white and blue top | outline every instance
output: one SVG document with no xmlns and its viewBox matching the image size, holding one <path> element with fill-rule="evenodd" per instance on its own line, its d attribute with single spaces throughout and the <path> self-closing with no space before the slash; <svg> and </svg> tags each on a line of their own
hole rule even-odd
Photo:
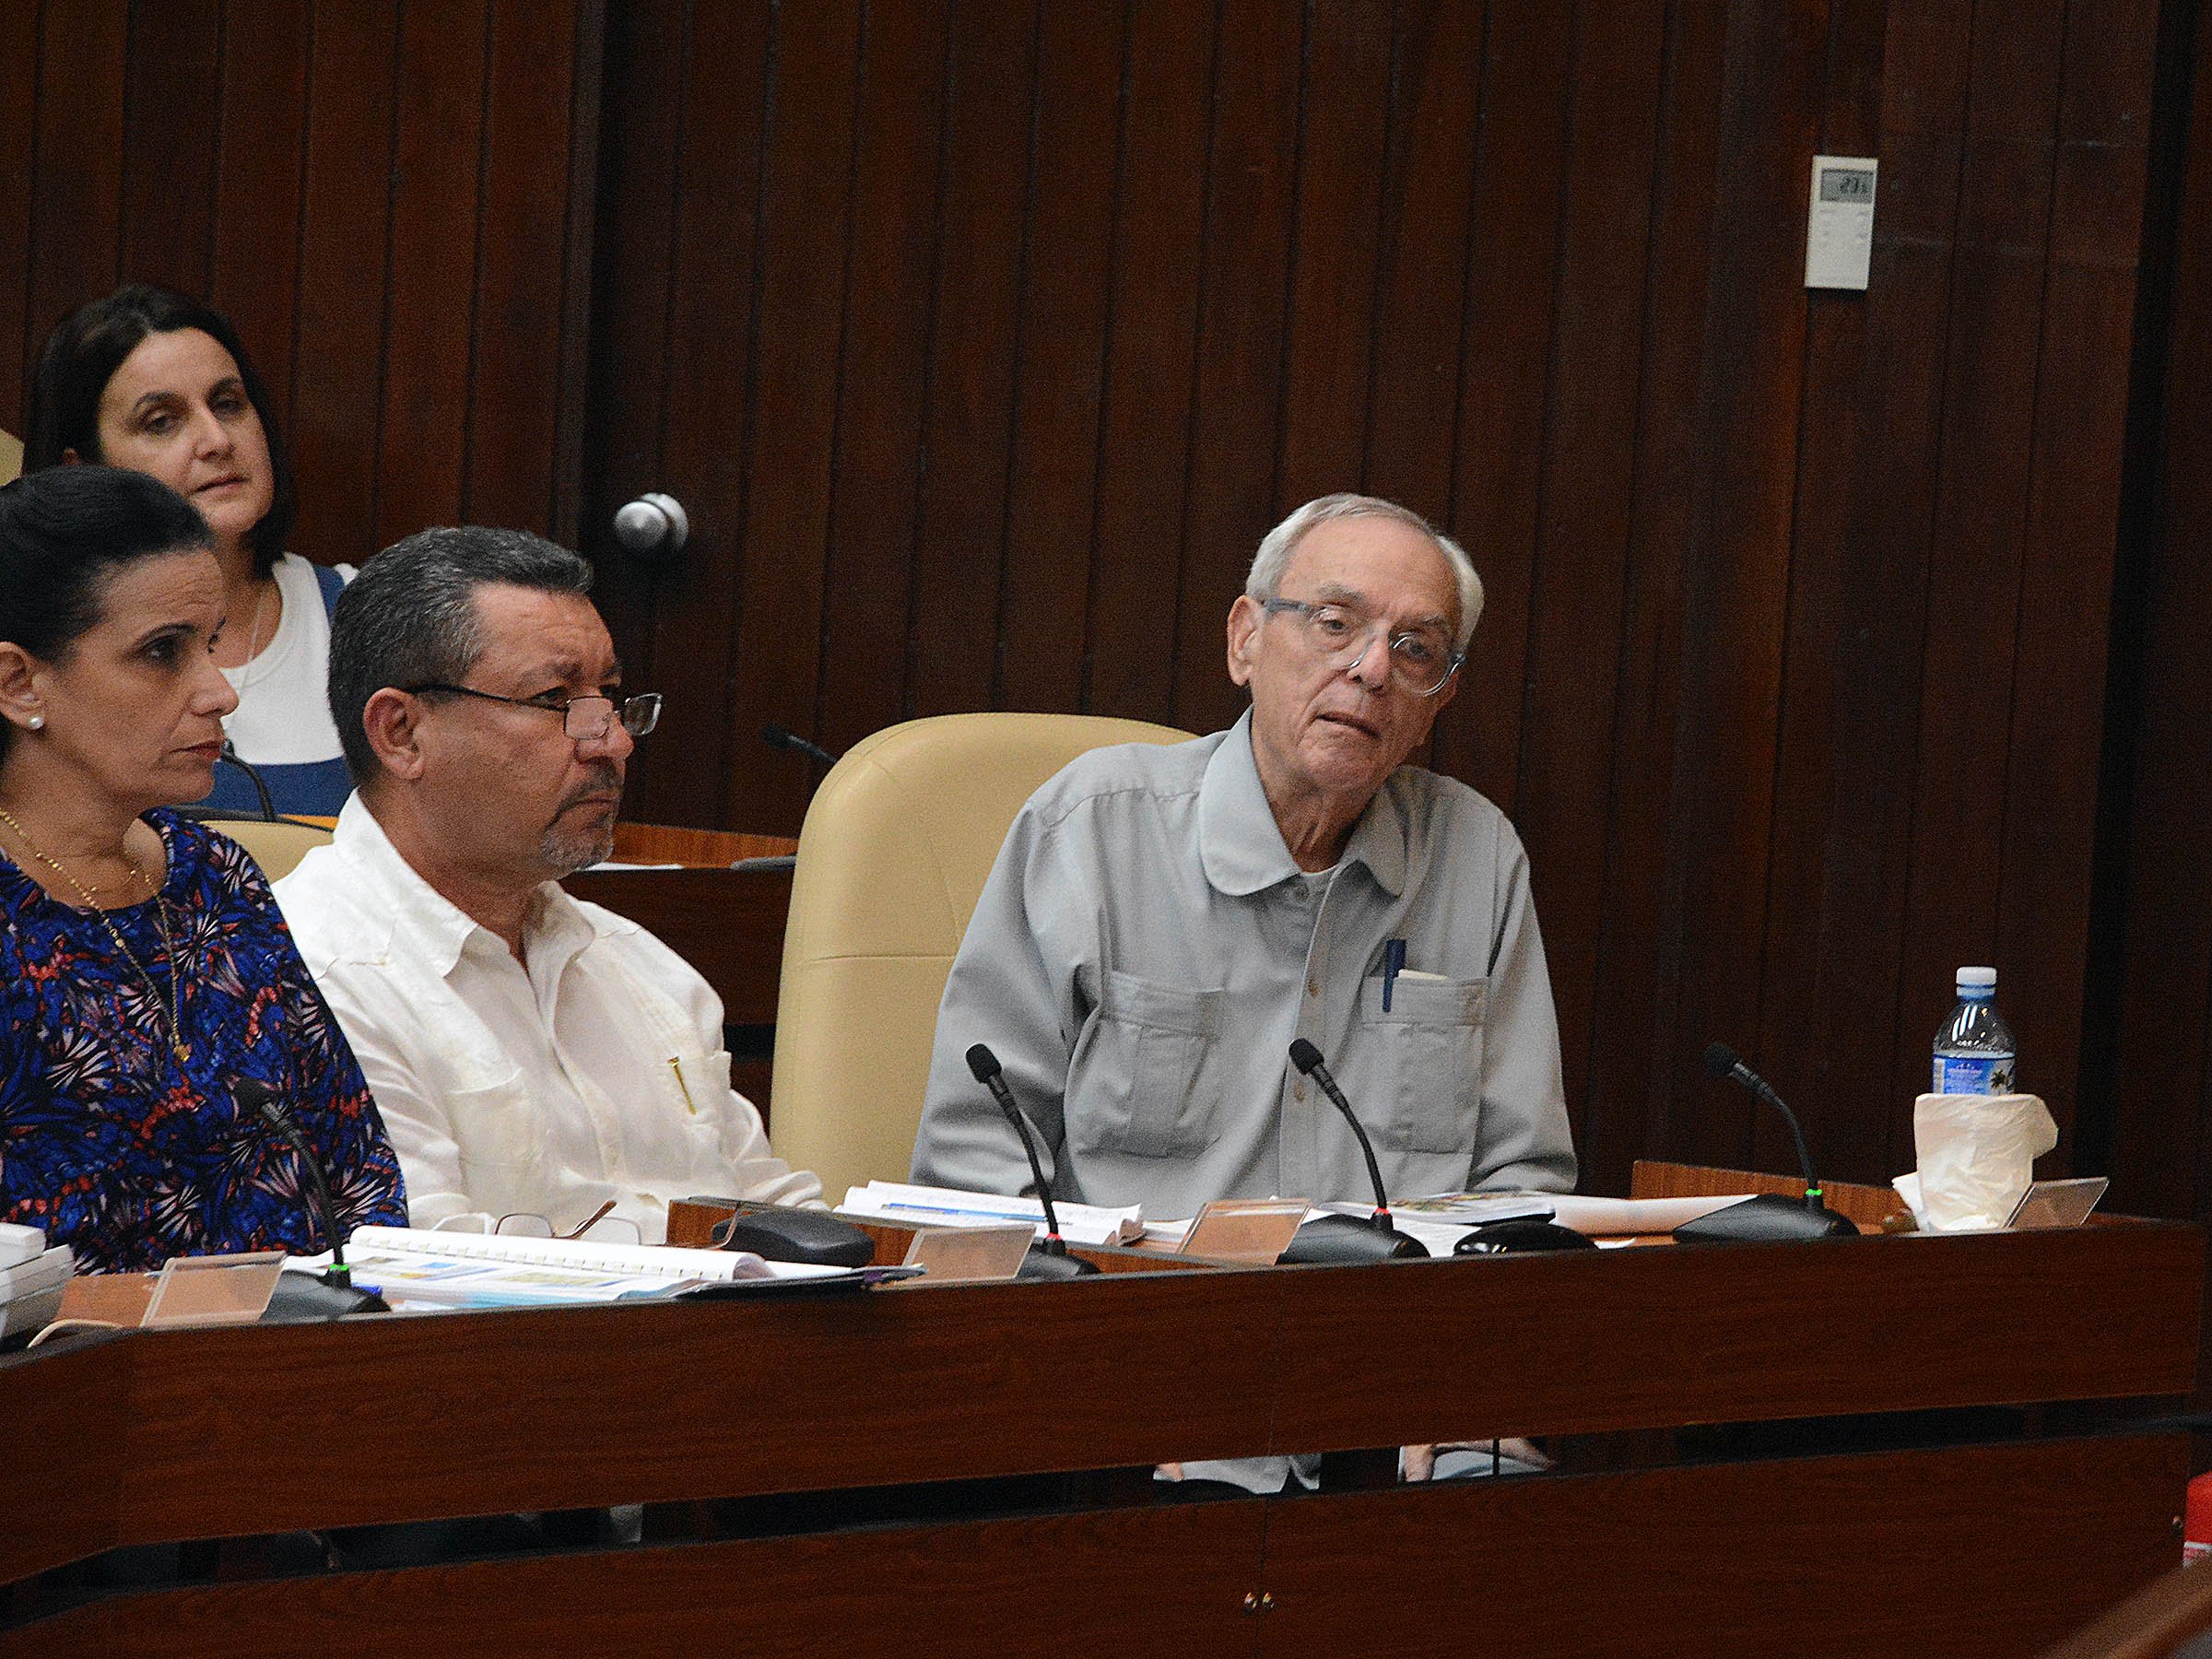
<svg viewBox="0 0 2212 1659">
<path fill-rule="evenodd" d="M 223 724 L 236 753 L 255 768 L 267 786 L 276 813 L 336 816 L 352 788 L 326 696 L 331 612 L 345 583 L 356 573 L 354 566 L 321 567 L 288 552 L 279 559 L 273 571 L 282 603 L 282 617 L 269 643 L 245 665 L 222 671 L 240 695 L 240 705 Z M 213 791 L 198 806 L 210 814 L 257 817 L 261 806 L 253 781 L 240 767 L 218 763 Z"/>
</svg>

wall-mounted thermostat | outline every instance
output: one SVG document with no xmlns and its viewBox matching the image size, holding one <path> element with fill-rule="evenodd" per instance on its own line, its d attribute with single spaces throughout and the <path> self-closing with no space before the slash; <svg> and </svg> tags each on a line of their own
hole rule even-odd
<svg viewBox="0 0 2212 1659">
<path fill-rule="evenodd" d="M 1865 290 L 1868 281 L 1877 167 L 1877 159 L 1815 155 L 1812 163 L 1805 283 L 1809 288 Z"/>
</svg>

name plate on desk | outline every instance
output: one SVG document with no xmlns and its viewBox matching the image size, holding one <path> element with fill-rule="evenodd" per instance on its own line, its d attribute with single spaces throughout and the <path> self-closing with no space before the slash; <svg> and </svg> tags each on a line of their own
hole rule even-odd
<svg viewBox="0 0 2212 1659">
<path fill-rule="evenodd" d="M 285 1257 L 283 1251 L 173 1258 L 160 1270 L 140 1323 L 145 1328 L 253 1324 L 261 1318 L 277 1285 Z"/>
<path fill-rule="evenodd" d="M 1257 1265 L 1273 1265 L 1290 1243 L 1310 1207 L 1306 1199 L 1211 1200 L 1201 1207 L 1179 1248 L 1179 1253 L 1217 1261 Z"/>
<path fill-rule="evenodd" d="M 1018 1274 L 1033 1236 L 1033 1229 L 1025 1222 L 1000 1225 L 924 1229 L 913 1235 L 903 1265 L 924 1269 L 924 1283 L 962 1283 L 1012 1279 Z"/>
<path fill-rule="evenodd" d="M 2088 1177 L 2033 1182 L 2018 1201 L 2007 1221 L 2007 1227 L 2016 1230 L 2077 1227 L 2085 1224 L 2109 1187 L 2108 1177 Z"/>
</svg>

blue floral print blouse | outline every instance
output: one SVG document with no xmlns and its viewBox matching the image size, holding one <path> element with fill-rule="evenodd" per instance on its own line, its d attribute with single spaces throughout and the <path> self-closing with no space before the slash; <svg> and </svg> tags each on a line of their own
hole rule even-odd
<svg viewBox="0 0 2212 1659">
<path fill-rule="evenodd" d="M 260 870 L 238 844 L 171 812 L 147 815 L 167 847 L 166 903 L 173 960 L 154 900 L 106 912 L 136 964 L 122 954 L 98 912 L 52 899 L 17 865 L 0 855 L 0 1218 L 43 1228 L 51 1243 L 71 1243 L 81 1271 L 150 1269 L 175 1256 L 280 1248 L 304 1253 L 326 1248 L 296 1154 L 233 1093 L 241 1079 L 255 1079 L 284 1102 L 326 1166 L 340 1228 L 406 1222 L 401 1174 L 356 1061 L 298 952 Z M 173 984 L 185 1054 L 178 1060 L 170 1039 Z"/>
</svg>

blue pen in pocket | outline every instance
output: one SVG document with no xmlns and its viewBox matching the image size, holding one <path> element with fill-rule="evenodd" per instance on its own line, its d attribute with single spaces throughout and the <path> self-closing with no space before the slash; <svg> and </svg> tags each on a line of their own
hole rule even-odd
<svg viewBox="0 0 2212 1659">
<path fill-rule="evenodd" d="M 1387 940 L 1384 947 L 1382 970 L 1382 1010 L 1387 1013 L 1392 1009 L 1395 978 L 1405 966 L 1406 952 L 1406 942 L 1400 937 Z"/>
</svg>

